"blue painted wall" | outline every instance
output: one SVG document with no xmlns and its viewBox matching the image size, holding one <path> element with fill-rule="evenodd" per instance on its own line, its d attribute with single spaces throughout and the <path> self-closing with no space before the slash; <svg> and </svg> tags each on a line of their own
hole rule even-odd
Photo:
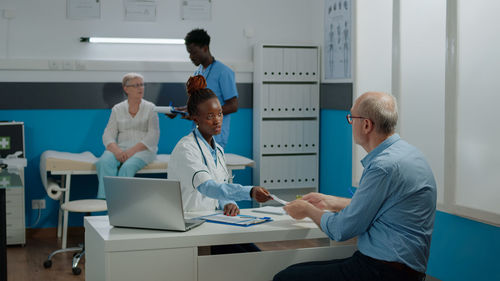
<svg viewBox="0 0 500 281">
<path fill-rule="evenodd" d="M 8 120 L 23 121 L 25 125 L 25 146 L 28 165 L 25 171 L 25 199 L 26 223 L 27 227 L 39 228 L 56 227 L 57 223 L 58 201 L 53 200 L 48 197 L 41 182 L 39 168 L 40 155 L 46 150 L 54 150 L 79 153 L 85 151 L 89 151 L 99 157 L 104 150 L 101 137 L 110 115 L 110 109 L 98 109 L 95 110 L 0 110 L 0 120 Z M 237 113 L 233 114 L 230 139 L 226 151 L 252 158 L 252 109 L 240 109 Z M 160 136 L 159 153 L 170 153 L 179 139 L 190 132 L 192 128 L 190 122 L 177 118 L 172 120 L 160 114 Z M 95 197 L 97 190 L 97 179 L 95 175 L 81 176 L 72 176 L 71 191 L 71 199 L 91 198 Z M 251 184 L 252 180 L 251 167 L 244 170 L 234 171 L 235 182 L 247 185 Z M 31 200 L 46 198 L 47 208 L 42 210 L 39 222 L 33 226 L 38 216 L 38 210 L 31 210 Z M 69 226 L 82 226 L 82 214 L 70 213 Z M 241 207 L 251 207 L 251 201 L 239 202 Z"/>
<path fill-rule="evenodd" d="M 432 235 L 431 250 L 427 273 L 444 281 L 485 281 L 500 280 L 500 227 L 496 227 L 442 212 L 437 211 L 433 236 Z"/>
<path fill-rule="evenodd" d="M 321 110 L 320 121 L 320 192 L 333 195 L 345 197 L 351 197 L 349 190 L 352 184 L 352 136 L 351 125 L 348 124 L 345 116 L 350 112 L 335 110 Z"/>
<path fill-rule="evenodd" d="M 57 214 L 58 202 L 48 198 L 41 184 L 39 172 L 39 158 L 42 152 L 49 149 L 73 152 L 91 151 L 98 157 L 104 150 L 101 140 L 101 136 L 110 114 L 110 110 L 2 110 L 0 114 L 0 120 L 25 121 L 26 149 L 28 164 L 26 171 L 26 223 L 29 228 L 39 214 L 31 209 L 31 199 L 47 198 L 47 209 L 43 210 L 40 221 L 34 228 L 56 227 L 57 223 Z M 500 250 L 500 228 L 488 225 L 441 212 L 437 212 L 428 270 L 429 274 L 442 280 L 500 280 L 499 254 Z M 327 194 L 350 197 L 350 193 L 348 189 L 351 185 L 352 163 L 351 157 L 352 149 L 351 128 L 344 119 L 348 111 L 322 110 L 320 122 L 320 191 Z M 226 151 L 252 158 L 252 109 L 240 109 L 232 118 L 230 139 Z M 184 120 L 176 119 L 172 120 L 160 115 L 160 127 L 161 131 L 159 153 L 170 153 L 177 141 L 191 130 L 191 125 Z M 75 176 L 72 182 L 72 199 L 96 196 L 97 181 L 95 176 Z M 235 171 L 235 181 L 244 184 L 252 184 L 252 170 L 248 168 L 242 171 Z M 69 225 L 82 225 L 80 216 L 71 213 Z M 250 202 L 240 202 L 240 207 L 251 207 Z"/>
</svg>

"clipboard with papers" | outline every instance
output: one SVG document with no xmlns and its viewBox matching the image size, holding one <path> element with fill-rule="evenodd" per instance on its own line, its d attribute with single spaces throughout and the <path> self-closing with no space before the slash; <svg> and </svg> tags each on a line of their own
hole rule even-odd
<svg viewBox="0 0 500 281">
<path fill-rule="evenodd" d="M 196 219 L 201 219 L 208 222 L 225 224 L 246 227 L 267 222 L 272 221 L 272 218 L 268 217 L 259 217 L 246 215 L 228 216 L 221 213 L 210 214 L 212 215 L 201 216 Z"/>
</svg>

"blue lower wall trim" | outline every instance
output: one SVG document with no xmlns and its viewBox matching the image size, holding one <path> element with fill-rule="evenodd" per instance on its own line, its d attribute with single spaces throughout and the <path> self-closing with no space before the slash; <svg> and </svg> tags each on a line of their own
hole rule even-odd
<svg viewBox="0 0 500 281">
<path fill-rule="evenodd" d="M 345 197 L 352 197 L 348 191 L 352 184 L 352 132 L 351 125 L 347 124 L 345 116 L 350 112 L 337 110 L 321 110 L 320 123 L 320 185 L 319 189 L 321 193 Z"/>
<path fill-rule="evenodd" d="M 227 145 L 225 149 L 226 152 L 238 154 L 249 158 L 253 158 L 253 109 L 239 109 L 236 114 L 231 115 L 231 120 L 230 133 Z M 252 168 L 247 167 L 245 170 L 239 170 L 233 171 L 234 182 L 244 185 L 252 185 Z M 252 208 L 252 201 L 239 201 L 238 204 L 240 208 Z"/>
<path fill-rule="evenodd" d="M 430 257 L 428 265 L 427 273 L 443 281 L 483 281 L 500 280 L 500 227 L 496 227 L 446 213 L 438 211 L 436 217 L 432 239 Z"/>
</svg>

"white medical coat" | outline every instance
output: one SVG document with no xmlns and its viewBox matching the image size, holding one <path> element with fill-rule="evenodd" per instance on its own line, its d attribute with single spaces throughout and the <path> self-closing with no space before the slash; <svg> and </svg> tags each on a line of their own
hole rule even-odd
<svg viewBox="0 0 500 281">
<path fill-rule="evenodd" d="M 218 183 L 227 183 L 229 179 L 229 175 L 227 170 L 222 148 L 217 144 L 216 150 L 217 156 L 217 166 L 215 163 L 211 153 L 202 140 L 198 138 L 199 147 L 195 139 L 194 133 L 190 133 L 178 142 L 171 154 L 167 170 L 169 179 L 179 180 L 181 184 L 181 189 L 184 212 L 214 210 L 219 206 L 218 200 L 205 196 L 198 191 L 197 187 L 208 180 L 212 180 Z M 205 156 L 206 164 L 203 158 L 202 153 Z"/>
</svg>

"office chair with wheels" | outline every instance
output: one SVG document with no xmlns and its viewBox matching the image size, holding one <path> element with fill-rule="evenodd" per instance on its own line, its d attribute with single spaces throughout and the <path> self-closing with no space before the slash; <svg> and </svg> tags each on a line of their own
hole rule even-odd
<svg viewBox="0 0 500 281">
<path fill-rule="evenodd" d="M 86 213 L 89 215 L 93 212 L 97 212 L 106 211 L 107 209 L 106 201 L 97 199 L 85 199 L 83 200 L 76 200 L 70 201 L 61 205 L 61 209 L 64 211 L 73 212 Z M 81 273 L 81 269 L 78 266 L 79 260 L 83 257 L 85 253 L 85 248 L 83 244 L 78 247 L 65 248 L 59 249 L 51 253 L 48 258 L 42 265 L 46 268 L 50 268 L 52 265 L 52 257 L 59 253 L 70 252 L 76 252 L 73 256 L 72 267 L 72 271 L 74 275 L 78 275 Z"/>
</svg>

